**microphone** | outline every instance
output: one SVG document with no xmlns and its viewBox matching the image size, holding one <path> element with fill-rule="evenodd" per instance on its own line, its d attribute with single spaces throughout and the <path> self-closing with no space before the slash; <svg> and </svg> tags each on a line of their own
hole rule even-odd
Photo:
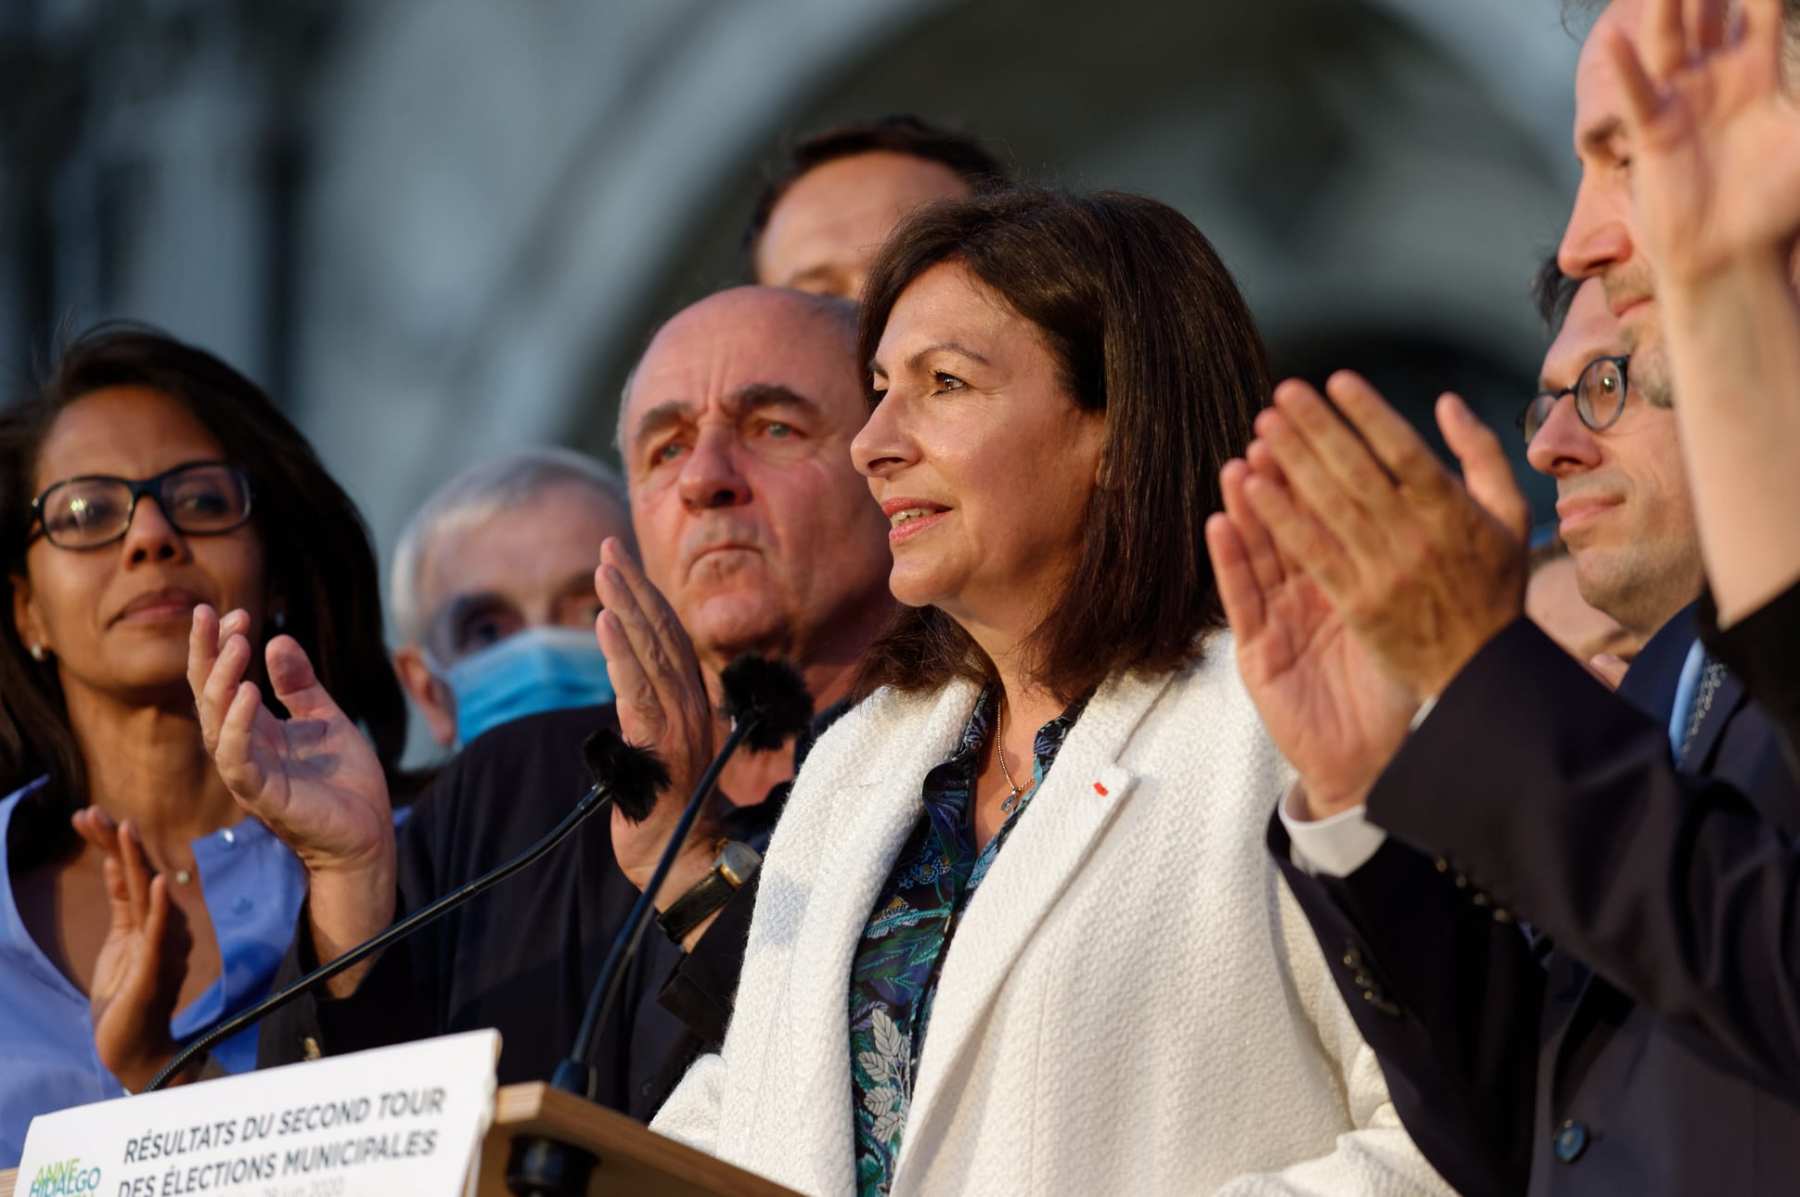
<svg viewBox="0 0 1800 1197">
<path fill-rule="evenodd" d="M 194 1059 L 225 1038 L 254 1023 L 332 977 L 438 919 L 535 863 L 610 801 L 647 811 L 657 789 L 670 785 L 668 772 L 652 752 L 627 745 L 614 729 L 603 728 L 589 735 L 583 745 L 583 754 L 594 783 L 570 811 L 552 829 L 518 855 L 443 896 L 236 1015 L 222 1021 L 183 1047 L 143 1090 L 147 1093 L 159 1090 Z"/>
<path fill-rule="evenodd" d="M 720 674 L 724 709 L 733 726 L 725 742 L 697 784 L 667 842 L 650 879 L 612 943 L 588 1003 L 569 1058 L 559 1065 L 552 1084 L 593 1100 L 596 1082 L 587 1061 L 600 1026 L 604 1025 L 616 999 L 625 971 L 635 956 L 654 909 L 654 900 L 723 768 L 744 741 L 757 751 L 772 751 L 807 728 L 812 714 L 812 699 L 798 673 L 788 663 L 747 655 L 739 657 Z M 621 812 L 640 821 L 650 813 L 647 802 L 638 811 L 622 805 Z"/>
<path fill-rule="evenodd" d="M 745 741 L 758 751 L 775 750 L 810 726 L 813 699 L 798 673 L 788 663 L 744 654 L 732 662 L 721 674 L 724 711 L 733 726 L 723 745 L 700 778 L 667 841 L 653 873 L 612 942 L 584 1012 L 571 1052 L 554 1070 L 550 1086 L 594 1101 L 598 1083 L 589 1059 L 599 1028 L 607 1023 L 629 965 L 635 957 L 654 908 L 654 900 L 724 766 Z M 596 1161 L 591 1154 L 551 1139 L 516 1137 L 507 1170 L 508 1189 L 517 1194 L 553 1194 L 581 1192 Z M 638 822 L 649 815 L 650 801 L 636 807 L 621 799 L 620 812 Z M 634 791 L 634 799 L 643 799 L 644 790 Z"/>
</svg>

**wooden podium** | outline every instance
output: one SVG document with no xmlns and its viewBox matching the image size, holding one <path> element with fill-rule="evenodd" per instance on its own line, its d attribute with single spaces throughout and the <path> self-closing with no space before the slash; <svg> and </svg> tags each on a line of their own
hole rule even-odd
<svg viewBox="0 0 1800 1197">
<path fill-rule="evenodd" d="M 495 1116 L 482 1147 L 477 1191 L 480 1197 L 507 1197 L 505 1170 L 513 1137 L 524 1134 L 544 1135 L 592 1152 L 601 1161 L 589 1181 L 588 1197 L 799 1197 L 794 1191 L 653 1132 L 626 1116 L 537 1082 L 503 1087 L 497 1093 Z"/>
<path fill-rule="evenodd" d="M 505 1173 L 512 1140 L 517 1135 L 543 1135 L 589 1151 L 601 1161 L 589 1180 L 588 1197 L 796 1197 L 793 1191 L 655 1133 L 627 1117 L 537 1082 L 500 1087 L 497 1094 L 494 1120 L 483 1142 L 478 1168 L 478 1197 L 507 1197 Z M 14 1197 L 15 1172 L 0 1172 L 0 1197 Z"/>
</svg>

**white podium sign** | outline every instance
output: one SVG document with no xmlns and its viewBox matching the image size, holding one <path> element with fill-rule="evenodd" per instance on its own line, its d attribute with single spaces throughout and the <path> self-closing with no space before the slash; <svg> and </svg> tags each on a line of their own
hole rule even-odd
<svg viewBox="0 0 1800 1197">
<path fill-rule="evenodd" d="M 389 1197 L 394 1194 L 453 1197 L 469 1190 L 478 1149 L 493 1114 L 499 1034 L 479 1031 L 241 1075 L 42 1115 L 29 1126 L 14 1197 Z"/>
</svg>

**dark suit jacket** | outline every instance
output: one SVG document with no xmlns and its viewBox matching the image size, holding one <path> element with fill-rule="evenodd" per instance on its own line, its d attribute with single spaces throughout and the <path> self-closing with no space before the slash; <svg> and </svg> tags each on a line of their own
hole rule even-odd
<svg viewBox="0 0 1800 1197">
<path fill-rule="evenodd" d="M 1372 860 L 1345 879 L 1312 878 L 1294 867 L 1280 821 L 1271 822 L 1270 847 L 1326 950 L 1358 1024 L 1382 1061 L 1398 1111 L 1428 1159 L 1465 1194 L 1794 1193 L 1800 1182 L 1800 866 L 1789 831 L 1800 826 L 1800 800 L 1770 724 L 1728 676 L 1680 769 L 1671 762 L 1666 719 L 1694 627 L 1691 609 L 1652 639 L 1615 697 L 1524 619 L 1497 636 L 1458 676 L 1382 776 L 1369 800 L 1368 816 L 1392 836 Z"/>
<path fill-rule="evenodd" d="M 1800 776 L 1800 583 L 1796 584 L 1725 631 L 1719 631 L 1710 601 L 1703 598 L 1701 627 L 1709 649 L 1743 680 L 1752 697 L 1770 714 L 1785 735 L 1789 764 Z"/>
<path fill-rule="evenodd" d="M 500 1083 L 546 1079 L 568 1051 L 608 947 L 638 895 L 612 856 L 609 813 L 602 810 L 535 865 L 387 951 L 354 994 L 338 1000 L 309 995 L 268 1017 L 262 1027 L 258 1060 L 263 1066 L 292 1062 L 316 1053 L 337 1054 L 463 1030 L 497 1027 L 503 1036 Z M 497 727 L 474 741 L 439 775 L 398 833 L 399 914 L 418 908 L 523 851 L 564 816 L 590 785 L 581 751 L 584 738 L 600 725 L 617 726 L 610 706 L 544 713 Z M 601 1103 L 648 1120 L 700 1051 L 715 1050 L 733 999 L 755 893 L 746 885 L 688 957 L 654 925 L 647 930 L 612 1025 L 601 1028 L 594 1056 Z M 737 808 L 724 830 L 736 838 L 762 840 L 782 804 L 785 789 L 761 805 Z M 309 935 L 303 927 L 277 981 L 284 984 L 312 967 Z"/>
</svg>

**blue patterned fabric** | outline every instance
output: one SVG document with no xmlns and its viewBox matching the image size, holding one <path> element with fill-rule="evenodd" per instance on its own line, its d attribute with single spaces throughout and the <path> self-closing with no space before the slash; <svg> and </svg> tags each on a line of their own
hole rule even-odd
<svg viewBox="0 0 1800 1197">
<path fill-rule="evenodd" d="M 989 844 L 978 852 L 974 839 L 972 797 L 980 755 L 993 730 L 997 694 L 991 689 L 981 695 L 953 755 L 927 773 L 923 787 L 925 814 L 907 841 L 873 909 L 852 965 L 849 990 L 851 1076 L 859 1193 L 867 1197 L 889 1193 L 941 967 L 952 935 L 969 901 L 1041 783 L 1086 700 L 1082 698 L 1039 730 L 1034 741 L 1034 780 Z"/>
</svg>

